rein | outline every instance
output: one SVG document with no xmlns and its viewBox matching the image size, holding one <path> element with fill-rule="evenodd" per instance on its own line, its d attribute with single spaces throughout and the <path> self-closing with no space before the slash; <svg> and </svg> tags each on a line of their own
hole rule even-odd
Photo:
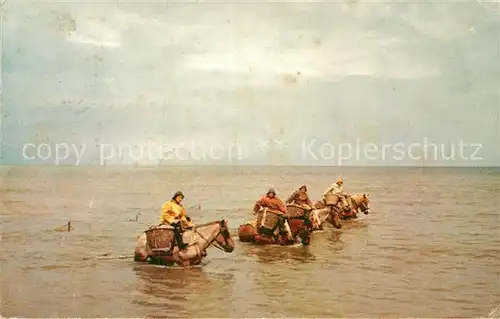
<svg viewBox="0 0 500 319">
<path fill-rule="evenodd" d="M 353 211 L 356 212 L 359 210 L 364 213 L 369 210 L 366 203 L 361 199 L 358 197 L 354 195 L 355 196 L 351 196 L 351 205 L 357 206 L 356 207 Z"/>
<path fill-rule="evenodd" d="M 196 227 L 195 232 L 202 238 L 208 242 L 209 242 L 209 244 L 208 246 L 212 245 L 216 248 L 222 251 L 226 251 L 225 250 L 220 244 L 215 241 L 215 238 L 221 234 L 223 235 L 223 236 L 227 243 L 227 238 L 228 236 L 229 237 L 229 233 L 226 229 L 223 234 L 221 233 L 224 231 L 220 230 L 211 242 L 200 233 L 198 231 L 198 227 Z M 226 235 L 227 232 L 227 237 L 224 235 Z M 220 223 L 219 224 L 220 226 Z"/>
</svg>

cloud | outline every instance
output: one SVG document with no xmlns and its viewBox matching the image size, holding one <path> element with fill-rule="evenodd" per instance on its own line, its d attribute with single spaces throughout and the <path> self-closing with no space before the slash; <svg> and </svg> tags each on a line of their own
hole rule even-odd
<svg viewBox="0 0 500 319">
<path fill-rule="evenodd" d="M 185 66 L 189 69 L 207 71 L 217 71 L 233 73 L 253 73 L 263 76 L 268 75 L 275 76 L 277 75 L 294 74 L 298 72 L 307 76 L 322 76 L 322 71 L 316 68 L 313 61 L 315 52 L 306 52 L 306 54 L 295 52 L 282 53 L 268 52 L 254 48 L 244 48 L 233 52 L 208 53 L 204 54 L 190 55 L 186 56 Z"/>
<path fill-rule="evenodd" d="M 330 2 L 308 3 L 170 3 L 86 3 L 76 2 L 36 3 L 9 2 L 4 28 L 4 100 L 6 138 L 10 145 L 42 136 L 54 140 L 62 138 L 89 141 L 97 139 L 111 143 L 143 142 L 149 138 L 183 141 L 210 139 L 226 141 L 274 138 L 295 139 L 307 136 L 350 142 L 357 137 L 378 141 L 418 139 L 425 135 L 439 140 L 463 136 L 493 144 L 497 125 L 494 120 L 498 115 L 498 17 L 479 4 Z M 26 122 L 29 128 L 20 128 Z"/>
<path fill-rule="evenodd" d="M 200 43 L 204 50 L 184 55 L 185 60 L 182 65 L 191 70 L 228 72 L 249 75 L 261 81 L 263 85 L 277 84 L 273 77 L 299 73 L 305 78 L 320 80 L 337 79 L 347 76 L 360 75 L 384 78 L 415 78 L 433 76 L 438 76 L 441 72 L 437 64 L 417 57 L 412 53 L 402 49 L 415 40 L 406 34 L 392 34 L 378 28 L 367 29 L 363 24 L 351 23 L 357 20 L 373 21 L 375 16 L 378 24 L 382 18 L 391 19 L 390 12 L 385 5 L 364 4 L 357 7 L 351 7 L 343 4 L 335 5 L 327 3 L 321 6 L 334 17 L 323 17 L 325 14 L 312 5 L 298 4 L 283 7 L 283 13 L 274 12 L 268 5 L 264 10 L 252 10 L 239 6 L 243 13 L 238 19 L 231 19 L 231 14 L 227 14 L 227 31 L 219 27 L 206 28 L 193 43 Z M 327 19 L 333 19 L 331 24 L 326 24 Z M 303 23 L 304 17 L 308 18 L 307 23 Z M 219 18 L 219 23 L 224 20 Z"/>
<path fill-rule="evenodd" d="M 408 57 L 396 52 L 390 52 L 389 47 L 384 51 L 368 50 L 370 51 L 350 50 L 347 46 L 333 45 L 329 47 L 325 47 L 309 49 L 290 49 L 279 52 L 267 51 L 253 47 L 239 48 L 233 51 L 186 55 L 185 62 L 186 69 L 249 74 L 261 77 L 264 82 L 267 76 L 281 76 L 289 74 L 294 75 L 298 74 L 307 78 L 327 78 L 331 79 L 357 75 L 397 78 L 415 78 L 440 75 L 440 71 L 430 66 L 416 63 Z"/>
<path fill-rule="evenodd" d="M 97 38 L 97 37 L 86 35 L 70 34 L 72 35 L 68 36 L 68 41 L 76 43 L 84 44 L 88 44 L 101 47 L 108 47 L 112 48 L 121 46 L 121 43 L 119 42 L 107 39 L 103 39 L 102 37 Z"/>
</svg>

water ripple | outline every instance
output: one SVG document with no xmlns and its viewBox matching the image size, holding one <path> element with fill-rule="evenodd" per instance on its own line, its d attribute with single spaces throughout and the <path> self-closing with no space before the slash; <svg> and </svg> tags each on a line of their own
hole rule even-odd
<svg viewBox="0 0 500 319">
<path fill-rule="evenodd" d="M 326 170 L 317 168 L 277 168 L 273 170 L 247 168 L 215 169 L 184 168 L 177 170 L 109 170 L 105 172 L 95 168 L 77 170 L 25 172 L 14 169 L 9 174 L 12 181 L 7 190 L 0 190 L 5 208 L 1 246 L 3 311 L 6 316 L 65 317 L 421 317 L 484 317 L 500 303 L 500 243 L 498 214 L 487 199 L 498 193 L 499 172 L 454 171 L 390 169 L 347 169 L 343 175 L 353 190 L 367 184 L 373 203 L 372 213 L 359 220 L 346 222 L 340 231 L 330 227 L 313 235 L 313 243 L 308 247 L 258 247 L 237 242 L 236 250 L 230 255 L 210 247 L 206 265 L 186 269 L 160 267 L 123 260 L 82 259 L 107 253 L 114 255 L 132 254 L 136 236 L 158 220 L 158 209 L 170 193 L 164 180 L 167 175 L 171 184 L 190 191 L 187 206 L 201 204 L 202 210 L 188 209 L 195 220 L 206 221 L 224 218 L 229 220 L 232 236 L 237 236 L 237 226 L 251 217 L 251 205 L 262 193 L 262 181 L 276 183 L 283 193 L 292 191 L 295 186 L 306 182 L 314 199 L 332 179 Z M 75 230 L 69 232 L 53 232 L 54 228 L 64 225 L 70 215 Z M 462 173 L 467 175 L 467 188 L 459 183 Z M 141 212 L 140 222 L 128 222 L 137 212 Z M 471 198 L 469 188 L 479 191 Z"/>
</svg>

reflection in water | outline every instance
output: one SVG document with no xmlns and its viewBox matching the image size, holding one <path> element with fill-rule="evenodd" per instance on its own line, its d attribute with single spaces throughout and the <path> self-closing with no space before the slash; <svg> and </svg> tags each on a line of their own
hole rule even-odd
<svg viewBox="0 0 500 319">
<path fill-rule="evenodd" d="M 355 219 L 351 220 L 343 221 L 342 225 L 343 229 L 355 229 L 364 228 L 368 227 L 368 224 L 365 223 L 364 218 L 366 218 L 367 217 L 362 217 L 363 219 Z"/>
<path fill-rule="evenodd" d="M 144 307 L 148 312 L 153 311 L 155 316 L 162 316 L 158 314 L 163 312 L 165 316 L 168 316 L 168 311 L 172 311 L 175 313 L 182 314 L 186 312 L 185 306 L 188 300 L 185 292 L 194 288 L 194 283 L 200 280 L 204 275 L 200 268 L 175 269 L 171 269 L 163 267 L 158 267 L 148 264 L 133 268 L 140 280 L 137 283 L 137 290 L 142 293 L 133 302 Z"/>
<path fill-rule="evenodd" d="M 229 298 L 232 293 L 232 286 L 234 278 L 232 273 L 212 273 L 205 270 L 204 267 L 179 268 L 175 267 L 164 267 L 145 264 L 133 269 L 138 277 L 137 290 L 142 293 L 138 295 L 133 302 L 147 309 L 148 316 L 156 317 L 192 316 L 195 314 L 203 313 L 203 307 L 212 314 L 216 314 L 218 310 L 216 304 L 206 303 L 207 297 L 223 300 Z M 224 310 L 222 307 L 221 312 L 220 316 L 224 316 Z"/>
<path fill-rule="evenodd" d="M 342 239 L 341 241 L 341 236 L 342 232 L 340 231 L 333 231 L 328 233 L 328 237 L 326 237 L 327 241 L 330 243 L 334 244 L 343 243 Z"/>
<path fill-rule="evenodd" d="M 6 202 L 5 224 L 0 257 L 3 300 L 2 315 L 10 317 L 186 317 L 194 318 L 238 317 L 483 317 L 493 310 L 500 301 L 497 277 L 500 268 L 497 212 L 490 199 L 498 197 L 500 170 L 430 169 L 342 169 L 353 189 L 364 189 L 372 195 L 372 213 L 357 220 L 343 222 L 343 229 L 335 230 L 327 224 L 324 231 L 313 233 L 311 246 L 275 247 L 257 247 L 237 242 L 236 228 L 246 220 L 263 180 L 291 190 L 298 184 L 307 183 L 313 197 L 332 181 L 330 169 L 318 168 L 198 168 L 114 169 L 86 168 L 55 170 L 49 168 L 21 169 L 11 167 L 0 172 L 9 174 L 9 191 L 1 193 Z M 190 191 L 190 204 L 203 203 L 204 211 L 192 210 L 194 220 L 228 219 L 237 247 L 231 255 L 210 247 L 207 265 L 201 268 L 167 269 L 125 260 L 82 260 L 82 257 L 110 252 L 114 255 L 131 254 L 138 234 L 148 226 L 126 220 L 141 210 L 146 223 L 157 221 L 157 204 L 164 201 L 165 191 L 150 185 L 164 185 L 165 175 L 173 185 Z M 68 233 L 45 232 L 67 221 L 60 213 L 70 211 L 75 230 Z M 474 198 L 469 197 L 470 189 L 475 189 Z M 89 200 L 94 203 L 89 214 Z M 279 176 L 291 183 L 288 187 Z M 122 194 L 122 185 L 128 185 Z"/>
<path fill-rule="evenodd" d="M 301 246 L 296 245 L 294 246 L 271 246 L 253 247 L 249 249 L 247 254 L 252 256 L 256 256 L 259 261 L 265 263 L 284 262 L 292 260 L 297 261 L 304 263 L 309 263 L 314 261 L 315 257 L 307 246 Z"/>
</svg>

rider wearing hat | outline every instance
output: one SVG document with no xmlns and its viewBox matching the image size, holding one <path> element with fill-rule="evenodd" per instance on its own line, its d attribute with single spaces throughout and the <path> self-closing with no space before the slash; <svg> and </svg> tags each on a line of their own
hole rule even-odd
<svg viewBox="0 0 500 319">
<path fill-rule="evenodd" d="M 282 213 L 282 214 L 286 213 L 286 208 L 284 203 L 277 197 L 276 196 L 276 191 L 274 188 L 270 188 L 266 194 L 266 195 L 256 202 L 254 206 L 254 213 L 256 213 L 262 208 L 268 208 L 268 209 L 278 213 Z"/>
<path fill-rule="evenodd" d="M 344 192 L 343 187 L 343 181 L 342 177 L 339 177 L 337 181 L 328 187 L 323 194 L 323 198 L 324 197 L 329 194 L 333 194 L 337 195 L 340 199 L 343 205 L 344 209 L 348 210 L 349 206 L 347 199 L 346 200 L 347 194 Z"/>
<path fill-rule="evenodd" d="M 183 192 L 179 191 L 174 194 L 171 200 L 164 203 L 161 209 L 160 222 L 162 224 L 166 224 L 174 226 L 174 224 L 178 226 L 180 222 L 185 227 L 189 227 L 193 226 L 191 218 L 186 216 L 186 212 L 185 209 L 181 203 L 184 198 Z"/>
<path fill-rule="evenodd" d="M 312 209 L 313 205 L 307 193 L 307 187 L 306 185 L 302 185 L 299 189 L 299 190 L 294 191 L 289 197 L 286 202 L 286 204 L 295 204 L 303 207 L 306 209 Z"/>
<path fill-rule="evenodd" d="M 180 249 L 184 249 L 188 246 L 183 242 L 182 236 L 183 228 L 188 228 L 193 226 L 191 218 L 186 216 L 186 212 L 185 209 L 181 203 L 184 198 L 183 192 L 179 191 L 173 195 L 172 199 L 163 204 L 161 211 L 160 220 L 160 224 L 166 224 L 174 227 L 174 232 L 175 240 L 177 244 Z"/>
<path fill-rule="evenodd" d="M 270 188 L 266 194 L 266 195 L 256 202 L 254 206 L 254 215 L 262 209 L 266 208 L 276 213 L 281 214 L 286 216 L 286 207 L 284 203 L 276 196 L 276 191 L 274 188 Z M 288 222 L 285 222 L 284 226 L 283 224 L 284 229 L 288 236 L 288 239 L 291 240 L 293 236 Z"/>
</svg>

